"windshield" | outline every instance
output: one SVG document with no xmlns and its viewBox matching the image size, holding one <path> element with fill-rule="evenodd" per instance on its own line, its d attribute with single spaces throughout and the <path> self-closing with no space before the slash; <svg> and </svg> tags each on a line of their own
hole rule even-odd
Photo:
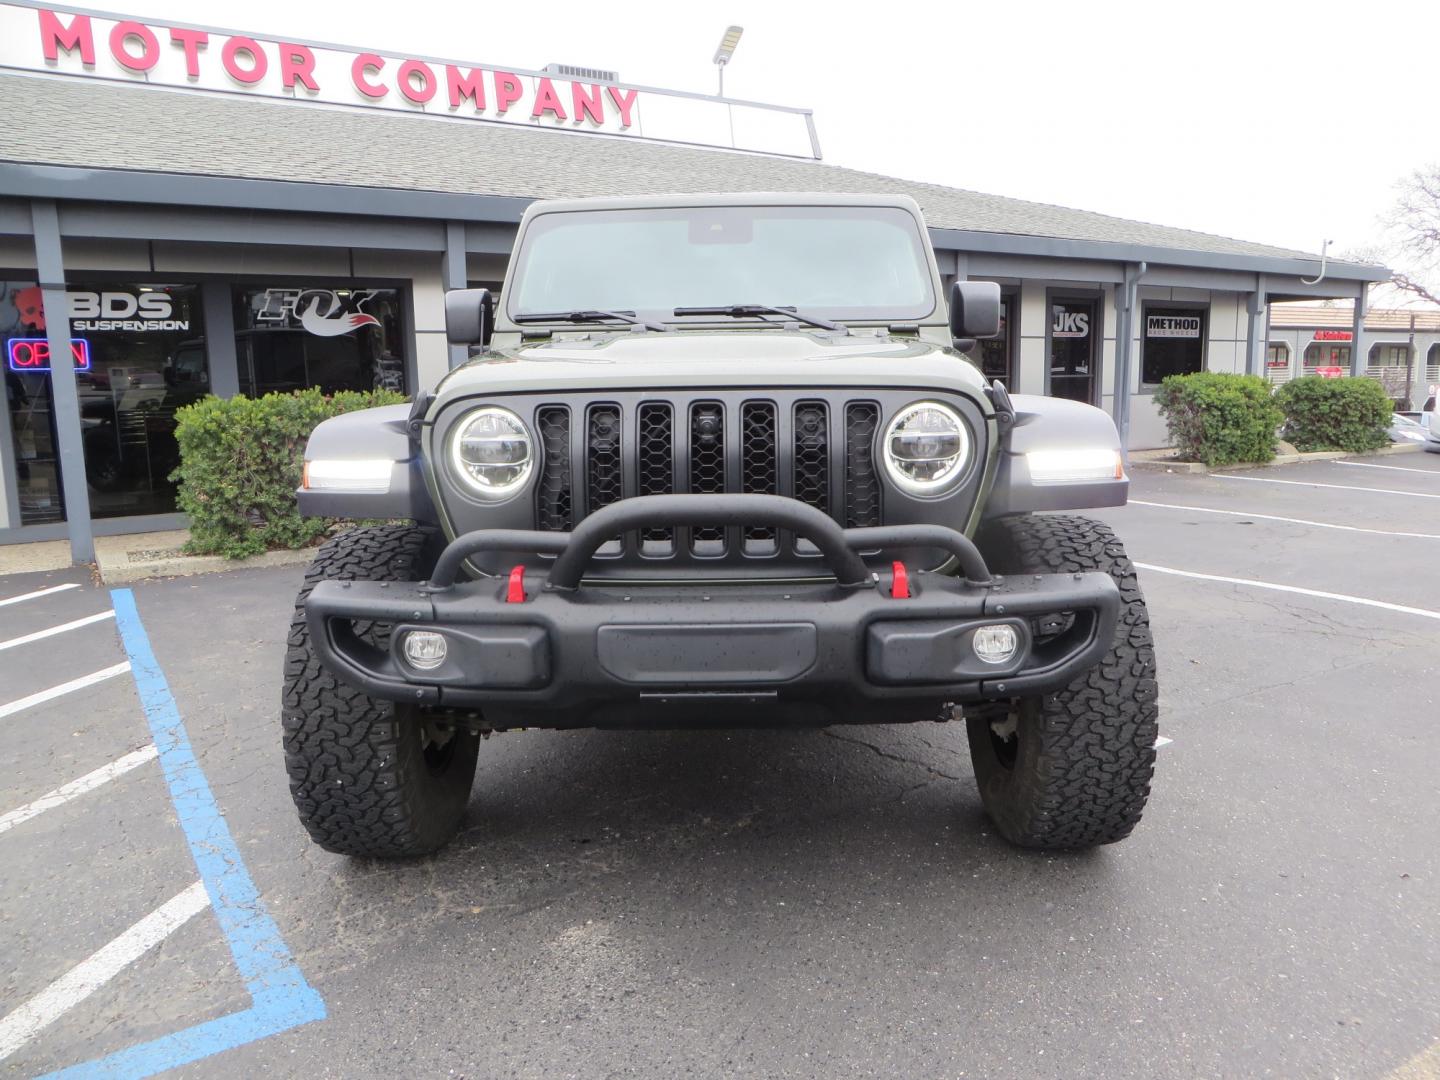
<svg viewBox="0 0 1440 1080">
<path fill-rule="evenodd" d="M 924 238 L 913 215 L 892 207 L 729 206 L 591 211 L 539 215 L 528 227 L 507 300 L 509 315 L 604 309 L 672 322 L 695 321 L 674 316 L 674 308 L 757 304 L 794 307 L 807 315 L 845 320 L 918 320 L 931 314 L 935 307 Z"/>
</svg>

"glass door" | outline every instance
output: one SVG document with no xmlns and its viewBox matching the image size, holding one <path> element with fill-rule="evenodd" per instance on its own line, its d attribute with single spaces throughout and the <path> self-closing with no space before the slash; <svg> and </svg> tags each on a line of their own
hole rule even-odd
<svg viewBox="0 0 1440 1080">
<path fill-rule="evenodd" d="M 1052 301 L 1049 352 L 1049 395 L 1094 404 L 1096 356 L 1095 340 L 1098 334 L 1097 305 L 1094 300 L 1065 299 Z"/>
<path fill-rule="evenodd" d="M 0 338 L 4 345 L 6 403 L 13 445 L 14 484 L 19 496 L 20 518 L 18 525 L 37 525 L 64 521 L 64 510 L 50 384 L 49 346 L 44 334 L 40 288 L 33 282 L 0 281 Z M 76 368 L 85 367 L 77 355 Z"/>
</svg>

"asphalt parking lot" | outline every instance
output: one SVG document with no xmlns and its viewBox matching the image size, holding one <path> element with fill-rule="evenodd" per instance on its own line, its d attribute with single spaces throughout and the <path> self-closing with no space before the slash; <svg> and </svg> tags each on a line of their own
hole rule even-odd
<svg viewBox="0 0 1440 1080">
<path fill-rule="evenodd" d="M 1416 455 L 1208 476 L 1137 474 L 1128 508 L 1105 512 L 1141 565 L 1159 652 L 1163 746 L 1147 817 L 1127 842 L 1084 855 L 1050 858 L 1011 849 L 991 833 L 981 812 L 960 724 L 789 733 L 507 733 L 484 743 L 468 820 L 459 840 L 433 860 L 389 864 L 350 861 L 312 848 L 293 814 L 279 753 L 278 673 L 298 569 L 247 571 L 101 590 L 80 572 L 0 578 L 0 867 L 0 1071 L 22 1077 L 79 1065 L 78 1074 L 547 1077 L 807 1076 L 1064 1077 L 1440 1077 L 1440 456 Z"/>
</svg>

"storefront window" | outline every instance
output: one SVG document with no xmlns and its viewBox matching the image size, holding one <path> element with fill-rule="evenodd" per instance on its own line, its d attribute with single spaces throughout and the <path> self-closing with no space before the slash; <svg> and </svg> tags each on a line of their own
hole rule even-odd
<svg viewBox="0 0 1440 1080">
<path fill-rule="evenodd" d="M 1266 375 L 1272 383 L 1278 385 L 1288 381 L 1290 374 L 1290 351 L 1287 344 L 1272 342 L 1267 345 L 1266 356 Z"/>
<path fill-rule="evenodd" d="M 397 289 L 344 286 L 322 287 L 238 287 L 233 290 L 240 392 L 250 397 L 316 386 L 327 394 L 338 391 L 386 389 L 407 392 L 401 324 L 401 294 Z"/>
<path fill-rule="evenodd" d="M 1001 319 L 999 336 L 979 341 L 981 369 L 988 383 L 997 379 L 1008 389 L 1010 385 L 1011 339 L 1009 332 L 1011 324 L 1013 297 L 1006 295 L 1001 299 Z"/>
<path fill-rule="evenodd" d="M 178 463 L 174 411 L 206 395 L 209 385 L 198 285 L 72 283 L 67 292 L 81 426 L 93 518 L 174 512 L 176 491 L 168 476 Z M 44 306 L 39 288 L 32 282 L 0 282 L 0 333 L 5 339 L 7 405 L 16 449 L 16 481 L 20 496 L 22 525 L 61 521 L 64 517 Z"/>
<path fill-rule="evenodd" d="M 1142 346 L 1142 383 L 1154 386 L 1170 375 L 1193 374 L 1203 370 L 1206 314 L 1205 309 L 1164 307 L 1147 305 L 1144 310 Z"/>
<path fill-rule="evenodd" d="M 1319 341 L 1308 344 L 1303 357 L 1303 366 L 1307 375 L 1314 374 L 1341 375 L 1348 374 L 1351 368 L 1351 346 L 1347 344 L 1341 345 Z"/>
<path fill-rule="evenodd" d="M 1408 344 L 1384 343 L 1377 343 L 1372 345 L 1369 354 L 1368 363 L 1371 368 L 1400 367 L 1408 367 L 1410 362 L 1410 350 Z"/>
<path fill-rule="evenodd" d="M 1096 306 L 1092 301 L 1064 300 L 1051 303 L 1049 373 L 1049 393 L 1053 396 L 1089 403 L 1093 402 L 1093 375 L 1095 364 L 1095 339 L 1098 331 Z"/>
<path fill-rule="evenodd" d="M 1411 351 L 1408 343 L 1375 343 L 1369 350 L 1366 375 L 1380 383 L 1388 396 L 1400 408 L 1409 409 L 1409 390 L 1411 375 Z"/>
</svg>

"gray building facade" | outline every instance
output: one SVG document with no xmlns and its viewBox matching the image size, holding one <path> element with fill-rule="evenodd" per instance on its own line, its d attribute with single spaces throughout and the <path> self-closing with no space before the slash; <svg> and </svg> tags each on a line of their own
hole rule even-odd
<svg viewBox="0 0 1440 1080">
<path fill-rule="evenodd" d="M 327 391 L 387 387 L 410 393 L 431 386 L 463 356 L 444 342 L 443 291 L 468 285 L 503 286 L 514 228 L 529 201 L 549 197 L 704 191 L 905 192 L 922 204 L 944 274 L 1000 282 L 1006 301 L 1005 333 L 972 355 L 985 371 L 1018 392 L 1055 394 L 1093 402 L 1115 416 L 1131 449 L 1163 445 L 1166 435 L 1150 398 L 1163 375 L 1189 370 L 1266 372 L 1270 305 L 1278 301 L 1338 298 L 1363 313 L 1368 286 L 1388 276 L 1383 267 L 1330 262 L 1318 282 L 1319 260 L 1302 252 L 836 167 L 814 160 L 592 134 L 140 85 L 64 74 L 0 72 L 0 114 L 26 121 L 0 129 L 0 338 L 6 345 L 7 408 L 0 415 L 0 543 L 69 538 L 77 561 L 89 561 L 93 535 L 175 527 L 173 410 L 208 393 L 226 395 L 317 386 Z"/>
</svg>

